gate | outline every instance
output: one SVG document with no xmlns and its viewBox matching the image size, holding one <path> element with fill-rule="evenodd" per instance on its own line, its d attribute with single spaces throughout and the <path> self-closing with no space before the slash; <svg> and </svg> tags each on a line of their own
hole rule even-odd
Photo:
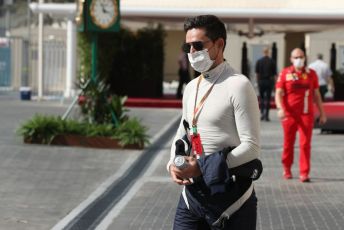
<svg viewBox="0 0 344 230">
<path fill-rule="evenodd" d="M 65 78 L 66 66 L 66 45 L 64 41 L 54 40 L 46 40 L 43 44 L 43 97 L 46 99 L 61 99 L 63 96 L 66 82 Z M 33 95 L 38 95 L 38 68 L 37 70 L 38 62 L 38 43 L 32 43 L 30 49 L 30 71 L 30 79 L 29 84 L 33 91 Z"/>
<path fill-rule="evenodd" d="M 66 83 L 66 46 L 64 42 L 60 41 L 45 41 L 43 49 L 44 50 L 43 59 L 43 95 L 46 97 L 63 97 L 65 87 Z"/>
</svg>

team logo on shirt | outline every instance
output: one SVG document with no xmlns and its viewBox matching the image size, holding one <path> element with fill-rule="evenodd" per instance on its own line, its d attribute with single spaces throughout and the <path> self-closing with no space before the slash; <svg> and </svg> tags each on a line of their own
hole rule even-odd
<svg viewBox="0 0 344 230">
<path fill-rule="evenodd" d="M 306 73 L 303 73 L 301 76 L 302 79 L 305 80 L 309 77 L 308 76 Z"/>
<path fill-rule="evenodd" d="M 290 74 L 286 74 L 286 81 L 294 81 L 299 80 L 299 78 L 297 74 L 295 73 L 288 73 Z"/>
<path fill-rule="evenodd" d="M 290 81 L 293 80 L 293 74 L 289 73 L 290 74 L 286 74 L 286 81 Z"/>
</svg>

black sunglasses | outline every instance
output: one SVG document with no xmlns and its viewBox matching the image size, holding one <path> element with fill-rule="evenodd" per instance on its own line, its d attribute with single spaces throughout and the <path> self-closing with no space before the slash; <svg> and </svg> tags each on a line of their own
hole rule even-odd
<svg viewBox="0 0 344 230">
<path fill-rule="evenodd" d="M 209 40 L 204 42 L 201 41 L 197 41 L 188 43 L 184 43 L 183 46 L 183 51 L 187 53 L 190 53 L 191 45 L 196 51 L 200 51 L 203 50 L 204 46 L 204 44 L 210 41 L 211 40 Z"/>
<path fill-rule="evenodd" d="M 294 57 L 291 58 L 295 59 L 303 59 L 305 57 L 303 56 L 298 56 Z"/>
</svg>

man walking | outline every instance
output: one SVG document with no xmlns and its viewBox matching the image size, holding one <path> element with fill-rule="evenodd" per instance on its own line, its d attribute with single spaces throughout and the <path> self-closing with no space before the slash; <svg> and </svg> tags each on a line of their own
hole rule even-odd
<svg viewBox="0 0 344 230">
<path fill-rule="evenodd" d="M 269 50 L 266 46 L 263 50 L 263 52 L 264 56 L 257 61 L 255 69 L 258 84 L 260 97 L 260 102 L 261 120 L 270 121 L 269 115 L 271 95 L 274 85 L 276 73 L 276 65 L 274 61 L 269 56 Z"/>
<path fill-rule="evenodd" d="M 184 24 L 184 30 L 186 34 L 185 51 L 193 69 L 201 73 L 199 77 L 195 78 L 186 86 L 183 96 L 183 112 L 181 122 L 175 136 L 171 150 L 171 155 L 167 168 L 171 175 L 172 180 L 179 185 L 185 185 L 177 207 L 173 230 L 187 230 L 210 229 L 214 230 L 227 229 L 239 229 L 252 230 L 256 229 L 257 207 L 257 200 L 254 189 L 251 175 L 233 178 L 231 173 L 237 168 L 257 160 L 260 152 L 259 110 L 257 98 L 253 87 L 247 77 L 234 70 L 224 58 L 223 54 L 226 44 L 227 33 L 223 22 L 214 15 L 202 15 L 195 17 L 187 18 Z M 185 152 L 182 139 L 187 139 L 192 145 L 191 155 L 182 158 L 187 164 L 174 163 L 176 152 Z"/>
<path fill-rule="evenodd" d="M 332 72 L 327 63 L 323 61 L 323 56 L 322 54 L 318 54 L 317 56 L 317 60 L 313 62 L 309 65 L 309 68 L 314 70 L 316 73 L 318 77 L 319 85 L 320 92 L 322 100 L 324 101 L 325 97 L 325 95 L 328 91 L 329 89 L 333 94 L 334 92 L 334 86 L 332 77 Z"/>
<path fill-rule="evenodd" d="M 300 151 L 299 170 L 300 174 L 299 178 L 301 182 L 310 182 L 309 173 L 310 173 L 311 141 L 314 121 L 313 102 L 314 101 L 320 113 L 319 123 L 323 125 L 326 121 L 326 116 L 322 106 L 322 102 L 319 90 L 318 79 L 314 71 L 304 66 L 305 60 L 304 52 L 301 49 L 297 48 L 291 52 L 290 62 L 291 60 L 292 65 L 282 70 L 276 83 L 276 89 L 275 98 L 278 116 L 280 118 L 284 133 L 284 140 L 282 156 L 283 172 L 284 179 L 292 179 L 292 174 L 291 167 L 293 163 L 294 155 L 294 144 L 297 130 L 299 133 L 299 141 Z"/>
</svg>

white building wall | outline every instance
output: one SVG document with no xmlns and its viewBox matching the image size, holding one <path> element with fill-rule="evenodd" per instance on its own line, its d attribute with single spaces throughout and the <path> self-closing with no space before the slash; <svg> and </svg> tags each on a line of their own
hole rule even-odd
<svg viewBox="0 0 344 230">
<path fill-rule="evenodd" d="M 251 60 L 253 59 L 252 46 L 257 45 L 262 45 L 262 47 L 268 46 L 268 47 L 272 48 L 272 42 L 276 42 L 278 53 L 277 67 L 279 71 L 283 68 L 284 58 L 284 49 L 285 45 L 284 38 L 284 34 L 281 33 L 277 34 L 267 34 L 261 37 L 257 37 L 250 39 L 237 35 L 238 34 L 228 33 L 227 46 L 225 52 L 225 57 L 230 63 L 234 68 L 240 71 L 241 69 L 241 64 L 242 52 L 243 42 L 247 42 L 248 54 L 248 58 L 250 62 L 251 70 L 254 70 L 255 63 Z"/>
<path fill-rule="evenodd" d="M 342 54 L 344 47 L 344 29 L 340 29 L 336 30 L 317 33 L 310 33 L 306 35 L 309 37 L 309 47 L 305 47 L 307 48 L 307 55 L 308 61 L 309 63 L 315 60 L 316 60 L 316 56 L 318 53 L 322 53 L 324 57 L 324 61 L 328 63 L 330 63 L 330 51 L 332 43 L 336 43 L 337 55 L 337 69 L 342 68 L 344 68 L 344 55 Z"/>
</svg>

